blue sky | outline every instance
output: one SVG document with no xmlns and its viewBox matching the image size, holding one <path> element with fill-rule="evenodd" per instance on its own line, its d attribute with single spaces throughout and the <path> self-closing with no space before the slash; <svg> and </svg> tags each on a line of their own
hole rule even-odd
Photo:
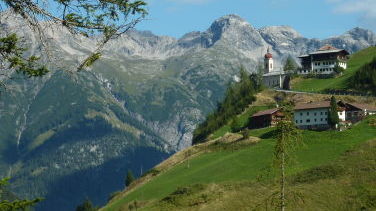
<svg viewBox="0 0 376 211">
<path fill-rule="evenodd" d="M 258 28 L 265 26 L 280 25 L 288 25 L 294 28 L 304 36 L 310 38 L 326 38 L 344 33 L 346 31 L 357 26 L 369 29 L 376 31 L 376 0 L 145 0 L 148 2 L 149 14 L 148 19 L 137 26 L 137 29 L 144 30 L 149 30 L 158 35 L 167 35 L 179 38 L 186 33 L 193 31 L 205 31 L 215 19 L 228 14 L 236 14 L 242 17 L 255 27 Z"/>
</svg>

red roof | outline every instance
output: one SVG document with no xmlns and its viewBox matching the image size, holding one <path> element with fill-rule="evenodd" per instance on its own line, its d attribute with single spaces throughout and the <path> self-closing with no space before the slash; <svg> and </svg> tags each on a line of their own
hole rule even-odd
<svg viewBox="0 0 376 211">
<path fill-rule="evenodd" d="M 280 110 L 279 108 L 274 108 L 272 109 L 271 109 L 260 111 L 256 113 L 253 115 L 251 116 L 253 117 L 266 115 L 270 115 Z"/>
<path fill-rule="evenodd" d="M 265 56 L 265 58 L 269 58 L 267 59 L 272 58 L 272 54 L 270 53 L 266 53 Z"/>
<path fill-rule="evenodd" d="M 359 109 L 364 110 L 372 111 L 376 111 L 376 107 L 375 107 L 371 105 L 366 104 L 352 103 L 347 103 L 347 104 Z"/>
<path fill-rule="evenodd" d="M 329 108 L 330 106 L 330 101 L 323 101 L 321 102 L 317 102 L 303 103 L 297 104 L 294 109 L 295 110 L 303 110 L 319 108 Z"/>
<path fill-rule="evenodd" d="M 335 50 L 340 50 L 330 45 L 326 45 L 324 46 L 323 46 L 319 49 L 317 50 L 320 51 Z"/>
</svg>

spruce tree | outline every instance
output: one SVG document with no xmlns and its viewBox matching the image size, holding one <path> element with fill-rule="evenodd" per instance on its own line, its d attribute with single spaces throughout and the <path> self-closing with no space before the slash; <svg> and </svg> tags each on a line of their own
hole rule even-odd
<svg viewBox="0 0 376 211">
<path fill-rule="evenodd" d="M 335 128 L 338 123 L 339 123 L 339 119 L 337 107 L 337 103 L 335 98 L 333 95 L 331 98 L 330 104 L 330 108 L 328 118 L 328 124 L 333 128 Z"/>
<path fill-rule="evenodd" d="M 135 176 L 134 178 L 133 174 L 131 170 L 129 170 L 128 169 L 127 174 L 125 181 L 125 185 L 128 187 L 131 183 L 135 181 Z"/>
<path fill-rule="evenodd" d="M 279 122 L 278 121 L 276 133 L 277 135 L 276 144 L 274 148 L 274 164 L 275 168 L 279 171 L 279 188 L 280 186 L 278 208 L 282 211 L 284 211 L 286 207 L 286 166 L 291 160 L 293 150 L 297 148 L 301 143 L 301 138 L 299 130 L 295 127 L 294 123 L 290 121 L 283 120 Z"/>
</svg>

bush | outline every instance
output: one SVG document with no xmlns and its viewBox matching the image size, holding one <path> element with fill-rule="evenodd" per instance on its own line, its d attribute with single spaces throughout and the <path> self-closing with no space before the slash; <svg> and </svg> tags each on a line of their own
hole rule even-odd
<svg viewBox="0 0 376 211">
<path fill-rule="evenodd" d="M 238 118 L 234 117 L 231 121 L 230 128 L 231 128 L 231 132 L 234 133 L 238 132 L 242 129 L 243 125 L 241 123 Z"/>
<path fill-rule="evenodd" d="M 241 131 L 241 135 L 243 136 L 243 139 L 248 139 L 250 137 L 250 133 L 249 129 L 245 129 Z"/>
</svg>

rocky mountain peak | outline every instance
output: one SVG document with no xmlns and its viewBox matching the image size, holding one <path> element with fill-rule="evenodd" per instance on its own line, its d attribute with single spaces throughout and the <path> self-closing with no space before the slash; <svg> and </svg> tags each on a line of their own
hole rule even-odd
<svg viewBox="0 0 376 211">
<path fill-rule="evenodd" d="M 371 30 L 360 28 L 361 27 L 356 27 L 346 32 L 344 35 L 345 36 L 347 35 L 352 37 L 352 38 L 357 40 L 362 39 L 363 39 L 369 42 L 374 42 L 372 43 L 376 44 L 376 37 L 375 32 L 374 34 Z"/>
<path fill-rule="evenodd" d="M 244 27 L 249 28 L 251 28 L 251 25 L 245 20 L 239 16 L 234 14 L 230 14 L 222 17 L 214 21 L 208 30 L 210 32 L 214 34 L 219 35 L 231 28 L 235 28 L 239 29 Z"/>
</svg>

